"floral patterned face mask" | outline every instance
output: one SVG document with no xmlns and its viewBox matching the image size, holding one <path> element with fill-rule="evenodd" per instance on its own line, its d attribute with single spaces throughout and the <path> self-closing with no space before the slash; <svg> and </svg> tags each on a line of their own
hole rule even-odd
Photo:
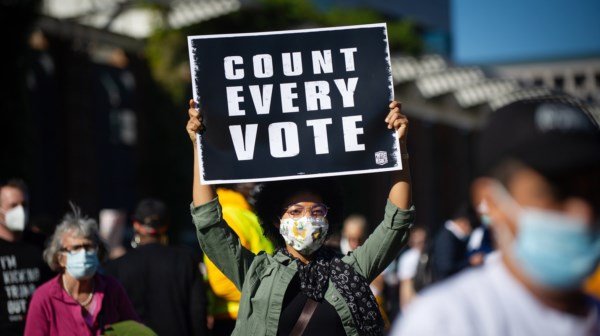
<svg viewBox="0 0 600 336">
<path fill-rule="evenodd" d="M 327 220 L 323 217 L 301 217 L 297 218 L 287 218 L 281 220 L 279 230 L 287 245 L 289 245 L 297 251 L 304 255 L 310 255 L 321 247 L 324 243 L 329 226 Z"/>
</svg>

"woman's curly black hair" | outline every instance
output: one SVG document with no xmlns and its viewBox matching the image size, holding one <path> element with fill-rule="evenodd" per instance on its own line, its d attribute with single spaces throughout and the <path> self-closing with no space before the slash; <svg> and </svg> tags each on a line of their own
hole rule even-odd
<svg viewBox="0 0 600 336">
<path fill-rule="evenodd" d="M 320 178 L 316 179 L 302 179 L 279 181 L 265 183 L 256 197 L 256 201 L 255 210 L 258 217 L 265 236 L 270 239 L 276 248 L 284 247 L 285 243 L 276 226 L 284 212 L 284 208 L 290 204 L 283 204 L 291 197 L 297 194 L 306 192 L 317 195 L 322 198 L 324 204 L 329 207 L 327 217 L 329 224 L 328 235 L 333 232 L 342 220 L 343 212 L 342 192 L 339 183 L 333 178 Z"/>
</svg>

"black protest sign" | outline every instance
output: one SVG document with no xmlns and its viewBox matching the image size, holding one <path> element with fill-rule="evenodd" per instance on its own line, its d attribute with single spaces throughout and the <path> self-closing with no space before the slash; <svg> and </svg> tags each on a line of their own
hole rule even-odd
<svg viewBox="0 0 600 336">
<path fill-rule="evenodd" d="M 188 37 L 194 96 L 202 109 L 206 130 L 199 137 L 198 146 L 202 174 L 201 178 L 204 183 L 229 183 L 365 173 L 401 169 L 399 147 L 393 131 L 387 129 L 384 119 L 388 112 L 388 104 L 393 98 L 393 88 L 385 23 L 346 27 L 245 34 L 195 36 Z"/>
</svg>

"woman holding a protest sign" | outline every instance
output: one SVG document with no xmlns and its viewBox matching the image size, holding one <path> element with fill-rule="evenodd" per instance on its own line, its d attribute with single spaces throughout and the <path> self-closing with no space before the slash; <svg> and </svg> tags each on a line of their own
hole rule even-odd
<svg viewBox="0 0 600 336">
<path fill-rule="evenodd" d="M 327 235 L 332 216 L 337 216 L 337 198 L 334 188 L 322 180 L 297 180 L 269 183 L 260 193 L 257 208 L 265 233 L 280 247 L 272 256 L 262 252 L 255 255 L 241 246 L 238 238 L 222 219 L 219 201 L 210 185 L 201 185 L 197 151 L 194 151 L 194 171 L 192 215 L 200 245 L 205 253 L 242 292 L 242 296 L 234 335 L 383 335 L 383 321 L 368 285 L 397 255 L 406 242 L 408 231 L 414 219 L 414 209 L 411 205 L 410 174 L 406 154 L 402 156 L 404 170 L 394 172 L 383 221 L 360 248 L 342 257 L 322 245 Z M 392 102 L 385 120 L 388 129 L 394 129 L 397 133 L 402 153 L 406 153 L 407 119 L 401 112 L 400 103 Z M 196 109 L 196 104 L 191 100 L 187 130 L 192 142 L 196 143 L 196 132 L 203 130 L 202 115 Z"/>
</svg>

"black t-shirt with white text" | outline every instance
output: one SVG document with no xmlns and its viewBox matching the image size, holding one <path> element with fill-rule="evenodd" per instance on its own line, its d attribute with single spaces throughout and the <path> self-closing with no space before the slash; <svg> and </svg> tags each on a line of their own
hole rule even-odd
<svg viewBox="0 0 600 336">
<path fill-rule="evenodd" d="M 51 277 L 51 272 L 42 259 L 42 252 L 38 247 L 21 242 L 10 242 L 0 239 L 0 335 L 6 336 L 11 335 L 23 335 L 28 304 L 33 293 L 36 288 Z"/>
</svg>

